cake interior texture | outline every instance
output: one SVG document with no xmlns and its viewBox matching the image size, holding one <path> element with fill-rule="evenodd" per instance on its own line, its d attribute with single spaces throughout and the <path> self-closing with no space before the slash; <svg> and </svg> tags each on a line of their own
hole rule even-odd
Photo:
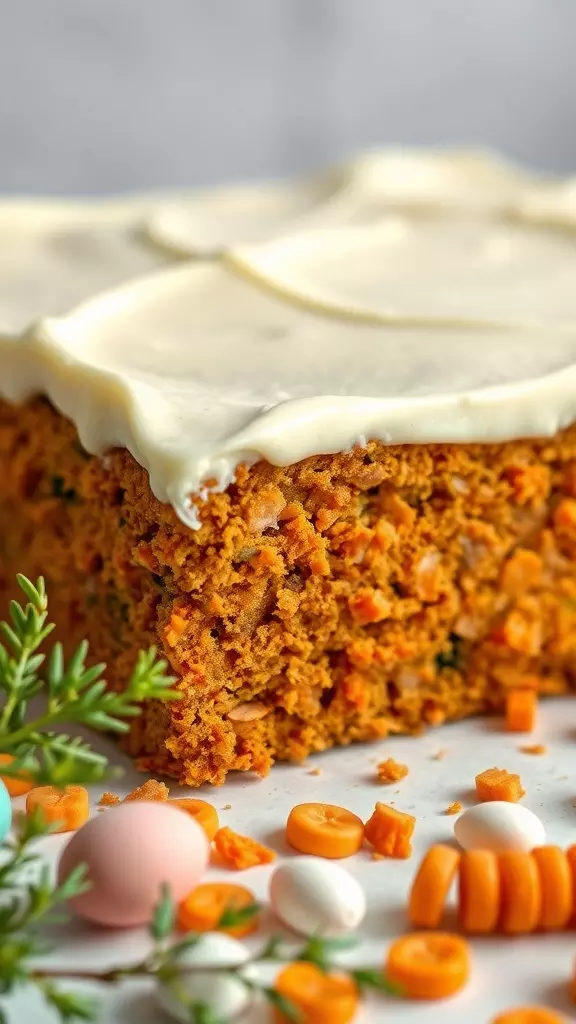
<svg viewBox="0 0 576 1024">
<path fill-rule="evenodd" d="M 142 769 L 174 776 L 190 786 L 222 782 L 232 769 L 265 774 L 275 760 L 302 761 L 313 752 L 355 741 L 381 740 L 391 733 L 420 733 L 424 728 L 500 707 L 510 687 L 533 687 L 544 693 L 562 693 L 574 684 L 576 656 L 576 426 L 547 439 L 478 445 L 387 446 L 377 441 L 337 456 L 316 456 L 282 469 L 261 461 L 250 468 L 239 466 L 234 484 L 200 504 L 201 529 L 193 531 L 151 493 L 146 473 L 124 448 L 98 458 L 83 451 L 73 425 L 41 397 L 20 407 L 0 401 L 0 586 L 6 599 L 16 572 L 45 576 L 59 633 L 70 646 L 86 635 L 95 660 L 107 662 L 110 686 L 122 687 L 140 648 L 157 642 L 178 675 L 184 699 L 166 706 L 152 701 L 132 723 L 125 747 Z"/>
</svg>

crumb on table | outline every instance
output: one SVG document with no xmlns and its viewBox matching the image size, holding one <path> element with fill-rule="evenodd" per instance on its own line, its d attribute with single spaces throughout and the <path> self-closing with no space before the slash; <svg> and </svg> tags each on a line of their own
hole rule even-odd
<svg viewBox="0 0 576 1024">
<path fill-rule="evenodd" d="M 458 814 L 462 811 L 463 807 L 461 801 L 455 801 L 446 808 L 443 813 L 446 815 L 454 815 Z"/>
<path fill-rule="evenodd" d="M 269 864 L 277 858 L 274 851 L 252 839 L 237 833 L 228 827 L 219 829 L 214 838 L 214 847 L 222 862 L 229 868 L 240 870 L 262 864 Z"/>
<path fill-rule="evenodd" d="M 518 802 L 526 793 L 518 774 L 494 767 L 486 770 L 475 777 L 476 791 L 479 801 L 495 801 Z"/>
<path fill-rule="evenodd" d="M 391 784 L 405 778 L 408 774 L 409 770 L 407 765 L 401 763 L 390 757 L 377 765 L 377 773 L 379 781 L 385 784 Z"/>
<path fill-rule="evenodd" d="M 523 745 L 518 748 L 522 753 L 529 755 L 540 756 L 544 755 L 548 753 L 548 747 L 544 744 L 538 743 L 533 744 Z"/>
<path fill-rule="evenodd" d="M 141 801 L 167 801 L 169 797 L 169 790 L 167 785 L 163 782 L 153 779 L 149 779 L 140 786 L 131 791 L 124 799 L 124 802 Z"/>
</svg>

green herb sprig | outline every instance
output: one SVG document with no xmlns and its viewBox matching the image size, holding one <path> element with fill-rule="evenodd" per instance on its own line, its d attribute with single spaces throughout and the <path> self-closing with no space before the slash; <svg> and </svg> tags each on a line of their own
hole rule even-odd
<svg viewBox="0 0 576 1024">
<path fill-rule="evenodd" d="M 55 626 L 48 621 L 48 602 L 43 578 L 35 584 L 20 574 L 17 581 L 28 601 L 24 607 L 15 600 L 10 603 L 10 622 L 0 622 L 0 691 L 4 691 L 5 698 L 0 717 L 0 752 L 14 754 L 15 761 L 2 769 L 5 775 L 17 776 L 26 771 L 37 783 L 63 786 L 72 783 L 89 784 L 103 779 L 108 760 L 82 739 L 53 729 L 65 725 L 80 725 L 99 731 L 121 733 L 129 729 L 126 720 L 140 714 L 142 701 L 150 699 L 172 700 L 181 698 L 181 692 L 172 688 L 175 678 L 167 673 L 167 661 L 158 658 L 155 646 L 140 652 L 125 689 L 119 692 L 109 691 L 104 677 L 105 663 L 86 667 L 89 646 L 83 640 L 69 659 L 65 662 L 62 645 L 57 641 L 46 656 L 40 649 Z M 40 693 L 45 697 L 45 706 L 40 716 L 31 720 L 27 717 L 29 702 Z"/>
</svg>

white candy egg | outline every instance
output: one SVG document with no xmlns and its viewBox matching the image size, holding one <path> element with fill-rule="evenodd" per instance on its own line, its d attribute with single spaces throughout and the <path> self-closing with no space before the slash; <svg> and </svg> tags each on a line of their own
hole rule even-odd
<svg viewBox="0 0 576 1024">
<path fill-rule="evenodd" d="M 542 822 L 533 812 L 520 804 L 501 801 L 491 801 L 472 807 L 459 816 L 454 825 L 455 837 L 464 849 L 487 849 L 497 853 L 509 850 L 529 851 L 545 843 L 545 830 Z"/>
<path fill-rule="evenodd" d="M 343 868 L 325 859 L 311 856 L 301 856 L 285 863 L 276 868 L 270 880 L 270 900 L 273 910 L 282 921 L 295 931 L 305 936 L 318 935 L 334 937 L 356 929 L 364 917 L 366 910 L 365 895 L 359 883 Z"/>
<path fill-rule="evenodd" d="M 181 974 L 182 989 L 191 1002 L 206 1004 L 217 1019 L 232 1020 L 246 1009 L 250 1001 L 250 992 L 239 978 L 225 972 L 225 968 L 240 967 L 250 959 L 249 951 L 236 939 L 223 933 L 212 932 L 203 934 L 198 943 L 187 950 L 178 961 L 182 967 L 194 967 L 199 969 Z M 157 1000 L 164 1012 L 183 1024 L 190 1022 L 190 1011 L 175 996 L 167 985 L 158 982 Z M 253 973 L 248 965 L 243 972 L 248 979 Z M 223 968 L 222 972 L 213 969 L 202 971 L 202 968 Z"/>
</svg>

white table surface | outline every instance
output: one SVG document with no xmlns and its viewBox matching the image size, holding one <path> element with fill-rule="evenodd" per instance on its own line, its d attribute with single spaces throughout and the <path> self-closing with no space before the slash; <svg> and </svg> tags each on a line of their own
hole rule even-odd
<svg viewBox="0 0 576 1024">
<path fill-rule="evenodd" d="M 529 737 L 504 733 L 501 719 L 482 719 L 431 730 L 422 738 L 395 738 L 379 744 L 359 746 L 321 755 L 302 766 L 277 766 L 266 780 L 237 775 L 221 788 L 197 791 L 219 809 L 221 823 L 271 845 L 281 858 L 291 855 L 283 840 L 283 827 L 290 808 L 297 802 L 318 800 L 344 805 L 366 819 L 379 799 L 417 816 L 413 856 L 408 861 L 373 860 L 368 849 L 341 863 L 360 880 L 368 895 L 369 912 L 360 933 L 360 944 L 348 959 L 364 966 L 382 964 L 387 944 L 407 927 L 405 908 L 409 884 L 425 850 L 433 842 L 451 840 L 454 818 L 442 813 L 451 802 L 460 799 L 465 807 L 474 803 L 473 778 L 481 770 L 495 765 L 519 772 L 527 791 L 523 803 L 541 816 L 547 827 L 547 840 L 565 848 L 576 841 L 576 705 L 569 698 L 542 703 L 537 731 Z M 408 1024 L 488 1024 L 497 1012 L 515 1005 L 536 1003 L 564 1012 L 567 1020 L 576 1020 L 576 1008 L 569 1003 L 567 987 L 576 955 L 576 933 L 568 932 L 515 939 L 493 938 L 472 941 L 474 975 L 462 993 L 449 1001 L 422 1004 L 382 999 L 369 1001 L 357 1019 L 362 1024 L 378 1021 Z M 76 921 L 53 934 L 56 949 L 50 957 L 54 965 L 84 967 L 115 965 L 141 957 L 147 947 L 147 936 L 141 931 L 116 932 L 94 931 Z M 155 1005 L 149 983 L 128 983 L 111 990 L 88 986 L 101 996 L 101 1024 L 161 1024 L 165 1019 Z M 22 991 L 5 1003 L 11 1024 L 49 1024 L 56 1019 L 30 991 Z M 265 901 L 270 865 L 238 873 L 210 868 L 209 877 L 241 882 Z M 389 787 L 375 782 L 375 763 L 389 755 L 409 765 L 409 777 Z M 56 836 L 42 841 L 45 855 L 54 861 L 68 837 Z M 539 741 L 549 745 L 546 756 L 531 756 L 519 752 L 520 745 Z M 267 1009 L 255 1009 L 242 1019 L 242 1024 L 254 1024 L 268 1020 Z M 142 781 L 128 766 L 122 785 L 125 791 Z M 255 944 L 269 931 L 269 925 L 249 941 Z M 118 762 L 111 746 L 101 745 Z M 433 756 L 440 750 L 447 751 L 441 760 Z M 320 776 L 310 775 L 312 768 L 321 768 Z M 93 794 L 96 800 L 105 786 Z M 172 795 L 182 795 L 175 786 Z"/>
</svg>

